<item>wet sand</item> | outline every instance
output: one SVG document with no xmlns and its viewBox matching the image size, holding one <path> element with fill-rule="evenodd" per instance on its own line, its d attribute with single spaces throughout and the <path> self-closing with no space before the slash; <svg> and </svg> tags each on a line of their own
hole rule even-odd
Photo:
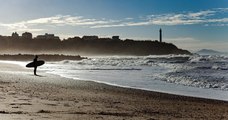
<svg viewBox="0 0 228 120">
<path fill-rule="evenodd" d="M 10 119 L 29 120 L 33 119 L 42 120 L 72 120 L 76 119 L 85 120 L 139 120 L 174 119 L 209 119 L 213 120 L 218 119 L 228 119 L 228 102 L 221 101 L 180 96 L 148 91 L 139 90 L 117 87 L 93 82 L 79 81 L 68 79 L 38 71 L 39 76 L 33 76 L 33 69 L 27 69 L 16 65 L 0 63 L 1 70 L 0 71 L 0 118 L 5 120 Z"/>
</svg>

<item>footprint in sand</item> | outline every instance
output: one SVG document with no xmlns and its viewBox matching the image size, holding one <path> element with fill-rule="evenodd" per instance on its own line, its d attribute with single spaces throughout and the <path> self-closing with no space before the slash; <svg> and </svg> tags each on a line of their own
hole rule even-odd
<svg viewBox="0 0 228 120">
<path fill-rule="evenodd" d="M 58 104 L 55 104 L 47 103 L 44 105 L 53 106 L 58 106 Z"/>
<path fill-rule="evenodd" d="M 9 105 L 20 105 L 18 106 L 27 105 L 33 105 L 30 103 L 12 103 Z"/>
<path fill-rule="evenodd" d="M 0 96 L 0 99 L 7 99 L 5 98 Z"/>
</svg>

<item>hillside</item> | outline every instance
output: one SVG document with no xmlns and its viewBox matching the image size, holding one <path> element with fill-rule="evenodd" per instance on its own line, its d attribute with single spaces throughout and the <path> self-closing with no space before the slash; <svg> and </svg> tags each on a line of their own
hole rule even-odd
<svg viewBox="0 0 228 120">
<path fill-rule="evenodd" d="M 213 50 L 211 49 L 202 49 L 198 51 L 195 53 L 202 55 L 215 55 L 228 54 L 223 52 Z"/>
<path fill-rule="evenodd" d="M 117 40 L 109 38 L 86 39 L 85 39 L 77 37 L 73 38 L 69 38 L 65 40 L 55 39 L 24 39 L 22 38 L 16 39 L 9 37 L 0 37 L 0 50 L 2 54 L 20 54 L 18 53 L 25 54 L 64 54 L 79 55 L 77 54 L 86 55 L 154 55 L 177 54 L 191 54 L 189 51 L 180 49 L 178 48 L 174 45 L 169 43 L 154 41 L 144 41 L 128 40 L 130 39 L 125 40 L 121 40 L 117 39 Z"/>
</svg>

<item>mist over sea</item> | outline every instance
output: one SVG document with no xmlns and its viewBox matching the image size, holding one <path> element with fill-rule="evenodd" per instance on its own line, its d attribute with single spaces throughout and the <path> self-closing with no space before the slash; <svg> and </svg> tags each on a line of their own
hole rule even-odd
<svg viewBox="0 0 228 120">
<path fill-rule="evenodd" d="M 218 55 L 174 55 L 150 56 L 89 56 L 88 59 L 84 59 L 80 61 L 73 61 L 67 60 L 56 62 L 48 62 L 44 65 L 38 68 L 38 70 L 44 70 L 49 73 L 59 75 L 63 77 L 70 78 L 77 80 L 81 80 L 92 81 L 118 86 L 139 89 L 169 93 L 182 95 L 224 100 L 228 101 L 228 56 Z M 22 65 L 27 63 L 19 63 Z"/>
</svg>

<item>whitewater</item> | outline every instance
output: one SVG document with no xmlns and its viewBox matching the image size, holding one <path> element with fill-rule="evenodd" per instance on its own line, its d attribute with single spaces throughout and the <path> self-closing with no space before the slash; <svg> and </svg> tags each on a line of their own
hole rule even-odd
<svg viewBox="0 0 228 120">
<path fill-rule="evenodd" d="M 91 56 L 85 59 L 78 61 L 73 61 L 67 60 L 56 62 L 48 62 L 44 65 L 38 68 L 39 70 L 43 70 L 49 73 L 72 79 L 78 80 L 93 81 L 101 83 L 123 87 L 153 91 L 189 96 L 222 100 L 228 101 L 228 57 L 220 55 L 203 55 L 205 56 L 197 55 L 168 55 L 154 56 Z M 27 63 L 25 62 L 16 62 L 23 66 Z"/>
</svg>

